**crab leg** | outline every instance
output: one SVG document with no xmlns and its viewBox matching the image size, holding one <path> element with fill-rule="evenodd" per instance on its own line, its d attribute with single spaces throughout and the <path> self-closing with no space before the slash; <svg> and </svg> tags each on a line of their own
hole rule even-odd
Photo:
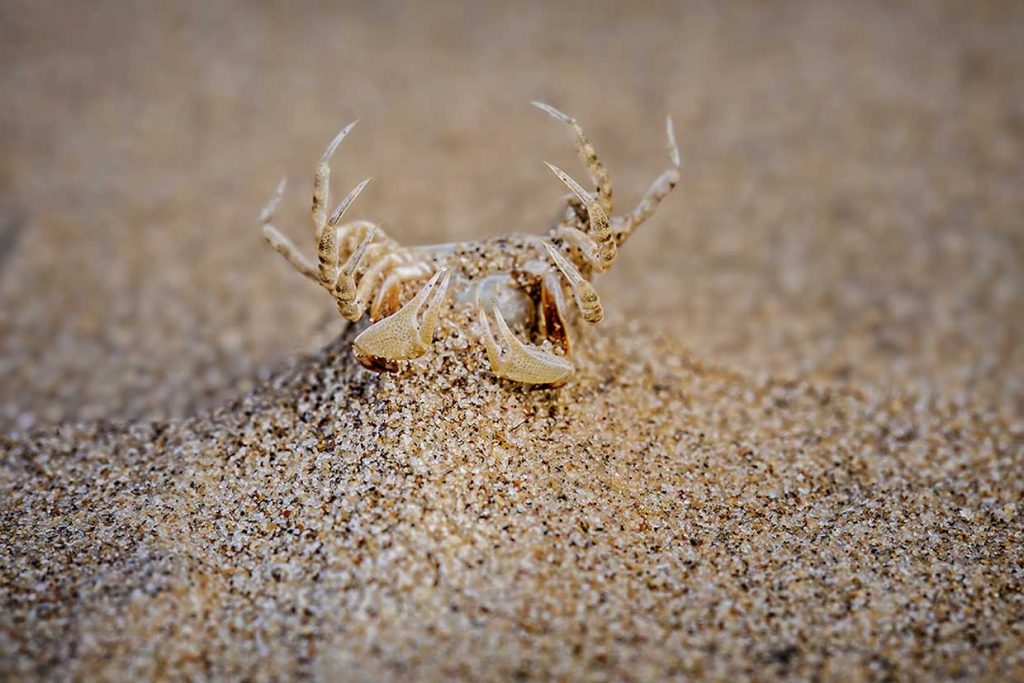
<svg viewBox="0 0 1024 683">
<path fill-rule="evenodd" d="M 595 253 L 600 265 L 600 270 L 607 270 L 616 258 L 617 246 L 615 238 L 610 227 L 608 215 L 597 200 L 565 172 L 550 163 L 545 163 L 573 193 L 586 205 L 589 219 L 589 230 L 592 234 L 596 245 Z"/>
<path fill-rule="evenodd" d="M 446 268 L 437 272 L 420 291 L 417 295 L 394 314 L 373 324 L 357 336 L 353 343 L 358 360 L 371 369 L 390 368 L 388 361 L 406 360 L 422 356 L 429 348 L 438 319 L 440 307 L 445 298 L 450 278 L 450 271 Z M 426 308 L 419 320 L 416 320 L 425 304 Z"/>
<path fill-rule="evenodd" d="M 660 202 L 672 191 L 679 181 L 679 170 L 681 163 L 679 150 L 676 141 L 671 117 L 666 118 L 666 130 L 668 142 L 668 149 L 672 166 L 661 174 L 650 187 L 647 192 L 628 217 L 617 218 L 614 225 L 615 239 L 618 245 L 624 243 L 638 227 L 652 216 Z"/>
<path fill-rule="evenodd" d="M 574 372 L 574 366 L 566 359 L 525 344 L 517 339 L 508 326 L 499 309 L 496 302 L 491 299 L 491 312 L 498 327 L 498 334 L 506 348 L 502 351 L 495 338 L 482 302 L 478 302 L 478 317 L 483 333 L 483 339 L 489 362 L 494 373 L 499 377 L 523 383 L 556 385 L 565 382 Z"/>
<path fill-rule="evenodd" d="M 328 145 L 323 153 L 315 171 L 312 207 L 312 219 L 315 238 L 319 244 L 327 220 L 326 207 L 329 197 L 330 159 L 340 144 L 359 121 L 354 121 L 342 129 Z"/>
<path fill-rule="evenodd" d="M 394 249 L 398 246 L 394 241 L 387 237 L 383 229 L 378 224 L 365 220 L 356 220 L 337 227 L 337 240 L 338 262 L 343 263 L 353 253 L 370 229 L 376 229 L 377 237 L 367 250 L 367 257 L 372 259 L 377 251 L 384 248 Z"/>
<path fill-rule="evenodd" d="M 315 172 L 312 205 L 312 218 L 315 236 L 318 246 L 317 266 L 310 263 L 299 251 L 294 244 L 271 223 L 272 216 L 281 200 L 286 184 L 284 178 L 278 185 L 274 193 L 262 211 L 259 218 L 264 236 L 274 249 L 280 253 L 297 271 L 330 289 L 338 276 L 338 254 L 337 237 L 340 230 L 337 225 L 345 211 L 368 183 L 368 178 L 355 187 L 333 212 L 329 220 L 326 214 L 326 206 L 329 196 L 330 158 L 357 122 L 353 122 L 342 129 L 326 147 Z"/>
<path fill-rule="evenodd" d="M 603 264 L 598 253 L 599 249 L 598 243 L 591 237 L 577 228 L 563 225 L 555 228 L 555 236 L 563 239 L 572 246 L 579 249 L 585 261 L 592 267 L 599 270 L 603 270 Z"/>
<path fill-rule="evenodd" d="M 319 279 L 316 267 L 305 258 L 291 240 L 281 233 L 271 222 L 274 213 L 281 200 L 286 184 L 286 179 L 282 178 L 270 199 L 261 211 L 259 219 L 264 237 L 273 248 L 279 253 L 300 273 L 318 283 Z"/>
<path fill-rule="evenodd" d="M 347 209 L 366 186 L 371 179 L 367 178 L 361 182 L 341 201 L 332 214 L 325 227 L 319 228 L 318 257 L 318 271 L 320 282 L 329 289 L 338 277 L 338 234 L 341 229 L 338 224 Z"/>
<path fill-rule="evenodd" d="M 366 271 L 361 278 L 356 291 L 355 304 L 361 312 L 365 311 L 366 306 L 371 296 L 371 290 L 385 272 L 401 263 L 401 257 L 397 254 L 392 252 L 375 255 L 375 261 L 368 256 L 367 260 L 372 264 Z"/>
<path fill-rule="evenodd" d="M 376 229 L 374 225 L 366 234 L 358 246 L 348 258 L 345 263 L 338 272 L 333 288 L 339 311 L 342 316 L 352 321 L 356 321 L 362 316 L 362 312 L 355 303 L 356 297 L 356 285 L 354 279 L 354 274 L 360 266 L 369 244 L 376 234 Z"/>
<path fill-rule="evenodd" d="M 570 126 L 576 135 L 577 151 L 582 162 L 587 169 L 593 181 L 597 187 L 598 200 L 607 215 L 612 213 L 612 184 L 607 171 L 598 157 L 595 148 L 590 144 L 576 120 L 572 117 L 543 102 L 532 100 L 532 104 L 556 119 Z"/>
<path fill-rule="evenodd" d="M 400 266 L 390 272 L 379 289 L 370 310 L 371 320 L 376 321 L 393 314 L 399 307 L 399 299 L 401 292 L 401 284 L 406 281 L 425 276 L 430 273 L 429 265 L 423 263 Z"/>
<path fill-rule="evenodd" d="M 576 302 L 585 320 L 591 323 L 596 323 L 603 319 L 603 311 L 599 297 L 591 284 L 582 276 L 574 265 L 560 253 L 556 247 L 546 240 L 539 240 L 546 250 L 552 261 L 566 279 L 573 293 Z"/>
</svg>

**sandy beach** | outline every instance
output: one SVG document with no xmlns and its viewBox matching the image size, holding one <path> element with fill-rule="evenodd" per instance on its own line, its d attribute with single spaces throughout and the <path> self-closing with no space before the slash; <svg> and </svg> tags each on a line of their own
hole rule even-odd
<svg viewBox="0 0 1024 683">
<path fill-rule="evenodd" d="M 13 680 L 253 679 L 466 680 L 1010 680 L 1024 678 L 1024 310 L 1020 295 L 1024 278 L 1024 57 L 1017 4 L 678 3 L 463 6 L 283 4 L 9 3 L 0 6 L 0 497 L 0 677 Z M 577 375 L 562 389 L 528 389 L 492 377 L 472 323 L 449 310 L 432 351 L 394 375 L 370 374 L 351 359 L 353 334 L 325 294 L 288 269 L 261 239 L 255 217 L 281 175 L 291 180 L 278 223 L 307 251 L 310 175 L 323 146 L 345 121 L 362 120 L 335 160 L 335 192 L 374 176 L 357 209 L 407 244 L 546 230 L 564 192 L 541 161 L 578 171 L 569 134 L 528 104 L 539 97 L 577 116 L 612 172 L 617 206 L 627 209 L 666 164 L 662 123 L 672 113 L 683 153 L 683 181 L 596 284 L 609 318 L 580 335 Z"/>
</svg>

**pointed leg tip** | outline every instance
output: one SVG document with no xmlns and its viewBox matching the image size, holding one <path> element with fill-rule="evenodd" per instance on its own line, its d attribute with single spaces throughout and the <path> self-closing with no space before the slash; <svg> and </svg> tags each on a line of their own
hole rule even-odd
<svg viewBox="0 0 1024 683">
<path fill-rule="evenodd" d="M 264 206 L 259 215 L 258 220 L 261 224 L 267 223 L 272 217 L 283 196 L 287 181 L 287 177 L 283 177 L 278 183 L 268 202 Z"/>
<path fill-rule="evenodd" d="M 338 290 L 338 284 L 344 277 L 346 284 L 345 290 L 354 289 L 354 283 L 352 283 L 352 278 L 358 269 L 369 246 L 376 234 L 377 226 L 372 224 L 370 228 L 366 233 L 346 261 L 339 270 L 337 278 L 335 278 L 335 290 Z"/>
<path fill-rule="evenodd" d="M 671 160 L 674 166 L 677 168 L 681 166 L 681 158 L 675 134 L 673 121 L 671 115 L 666 115 L 666 130 L 668 141 L 668 147 Z"/>
<path fill-rule="evenodd" d="M 550 105 L 540 100 L 532 100 L 531 104 L 556 119 L 564 123 L 571 125 L 574 121 L 573 117 L 570 116 Z"/>
<path fill-rule="evenodd" d="M 340 144 L 351 131 L 359 121 L 358 119 L 343 127 L 341 130 L 332 140 L 327 146 L 321 158 L 321 162 L 327 162 L 333 155 Z"/>
<path fill-rule="evenodd" d="M 339 223 L 344 214 L 355 200 L 370 182 L 371 178 L 366 178 L 358 184 L 353 189 L 337 206 L 332 213 L 328 220 L 328 225 L 334 226 Z"/>
<path fill-rule="evenodd" d="M 588 205 L 594 203 L 595 200 L 593 196 L 574 179 L 561 169 L 550 162 L 543 161 L 549 168 L 581 201 Z"/>
</svg>

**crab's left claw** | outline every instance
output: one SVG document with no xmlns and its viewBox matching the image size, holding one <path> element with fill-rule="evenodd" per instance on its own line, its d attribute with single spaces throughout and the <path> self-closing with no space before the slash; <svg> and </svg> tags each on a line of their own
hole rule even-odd
<svg viewBox="0 0 1024 683">
<path fill-rule="evenodd" d="M 496 303 L 491 300 L 491 312 L 496 322 L 499 336 L 506 347 L 504 351 L 498 346 L 482 302 L 478 302 L 478 315 L 484 338 L 484 343 L 492 370 L 499 377 L 528 384 L 561 385 L 574 374 L 574 366 L 567 359 L 525 344 L 519 340 L 509 328 Z"/>
<path fill-rule="evenodd" d="M 396 361 L 416 358 L 426 353 L 432 341 L 441 307 L 446 295 L 450 279 L 450 270 L 443 269 L 435 274 L 414 298 L 392 315 L 373 324 L 357 336 L 352 343 L 356 357 L 367 368 L 378 371 L 384 370 L 393 371 L 398 370 Z M 421 316 L 420 311 L 426 303 L 426 309 Z"/>
</svg>

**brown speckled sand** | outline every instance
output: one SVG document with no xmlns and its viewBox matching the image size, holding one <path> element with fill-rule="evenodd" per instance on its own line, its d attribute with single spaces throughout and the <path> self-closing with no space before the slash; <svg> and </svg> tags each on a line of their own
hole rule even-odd
<svg viewBox="0 0 1024 683">
<path fill-rule="evenodd" d="M 344 339 L 296 364 L 245 398 L 185 423 L 69 428 L 8 444 L 3 479 L 4 647 L 8 671 L 119 678 L 173 674 L 255 678 L 317 674 L 358 680 L 540 677 L 658 679 L 668 676 L 1018 678 L 1024 673 L 1021 501 L 1022 434 L 970 406 L 746 376 L 707 364 L 642 331 L 611 324 L 572 384 L 561 391 L 525 391 L 487 378 L 479 353 L 466 354 L 466 337 L 447 326 L 442 350 L 400 377 L 377 377 L 353 365 Z"/>
<path fill-rule="evenodd" d="M 0 679 L 182 678 L 467 679 L 1024 679 L 1024 192 L 1024 7 L 1019 3 L 834 3 L 810 2 L 520 4 L 37 2 L 0 3 L 0 466 Z M 684 156 L 684 182 L 597 284 L 610 319 L 586 332 L 578 377 L 560 391 L 528 391 L 491 379 L 470 325 L 448 318 L 437 350 L 398 377 L 372 375 L 352 364 L 346 331 L 321 293 L 290 271 L 260 239 L 254 216 L 283 172 L 294 181 L 280 211 L 281 226 L 308 250 L 308 177 L 323 145 L 344 121 L 364 119 L 335 164 L 336 189 L 374 175 L 357 208 L 404 242 L 451 240 L 546 227 L 563 193 L 540 160 L 577 170 L 568 135 L 527 103 L 542 97 L 578 117 L 611 169 L 620 209 L 629 206 L 663 165 L 662 115 L 673 113 Z"/>
</svg>

